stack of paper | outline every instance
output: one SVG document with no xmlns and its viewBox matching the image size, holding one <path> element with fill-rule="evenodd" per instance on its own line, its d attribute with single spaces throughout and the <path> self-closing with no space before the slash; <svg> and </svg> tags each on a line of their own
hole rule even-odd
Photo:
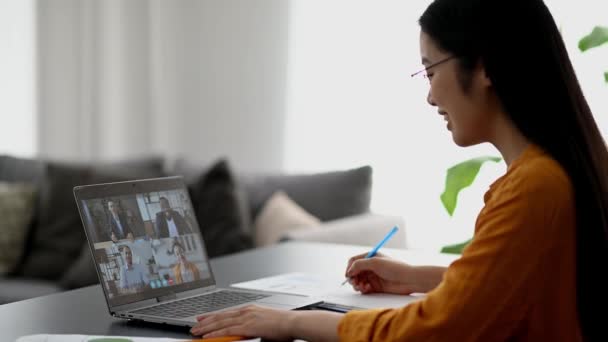
<svg viewBox="0 0 608 342">
<path fill-rule="evenodd" d="M 340 286 L 341 279 L 334 279 L 317 275 L 295 272 L 233 284 L 230 287 L 245 289 L 267 291 L 276 293 L 291 294 L 312 297 L 316 297 L 323 301 L 348 306 L 359 308 L 395 308 L 404 306 L 423 297 L 423 295 L 404 295 L 382 294 L 368 294 L 364 295 L 358 292 L 354 291 L 350 285 Z"/>
</svg>

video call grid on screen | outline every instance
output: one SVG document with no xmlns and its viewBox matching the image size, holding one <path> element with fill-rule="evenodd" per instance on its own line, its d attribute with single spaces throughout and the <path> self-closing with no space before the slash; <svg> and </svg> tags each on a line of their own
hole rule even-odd
<svg viewBox="0 0 608 342">
<path fill-rule="evenodd" d="M 93 245 L 94 257 L 102 285 L 109 303 L 113 306 L 125 304 L 166 295 L 168 293 L 212 285 L 214 281 L 204 249 L 204 245 L 186 188 L 169 181 L 164 184 L 153 182 L 142 182 L 130 187 L 119 187 L 108 193 L 100 186 L 87 189 L 82 194 L 79 204 L 89 240 Z M 104 193 L 104 197 L 94 197 L 100 192 Z M 124 193 L 128 190 L 133 193 Z"/>
</svg>

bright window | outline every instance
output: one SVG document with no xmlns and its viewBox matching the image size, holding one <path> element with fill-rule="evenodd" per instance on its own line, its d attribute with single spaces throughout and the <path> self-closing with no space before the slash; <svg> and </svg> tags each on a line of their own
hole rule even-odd
<svg viewBox="0 0 608 342">
<path fill-rule="evenodd" d="M 35 72 L 35 8 L 33 0 L 0 0 L 0 59 L 0 117 L 2 118 L 0 126 L 0 154 L 7 154 L 21 156 L 32 156 L 36 153 Z"/>
<path fill-rule="evenodd" d="M 403 215 L 412 248 L 437 248 L 445 244 L 460 242 L 472 236 L 475 219 L 483 204 L 483 194 L 491 182 L 505 171 L 504 164 L 484 165 L 475 184 L 462 192 L 454 217 L 450 218 L 442 207 L 439 196 L 443 190 L 446 169 L 457 162 L 481 155 L 499 155 L 491 145 L 484 145 L 463 149 L 454 144 L 444 122 L 433 107 L 426 103 L 428 83 L 410 79 L 410 74 L 420 68 L 418 18 L 430 1 L 305 0 L 292 2 L 289 60 L 289 90 L 285 156 L 287 169 L 292 172 L 328 170 L 370 164 L 374 169 L 374 177 L 372 210 L 381 213 Z M 562 28 L 590 103 L 596 113 L 605 112 L 608 87 L 601 78 L 608 65 L 600 66 L 600 57 L 586 56 L 575 50 L 577 39 L 591 29 L 593 24 L 600 24 L 602 18 L 589 19 L 592 1 L 584 0 L 590 6 L 553 1 L 550 8 L 557 7 L 556 18 L 561 21 L 561 13 L 570 13 L 568 20 L 563 21 Z M 579 22 L 573 21 L 572 13 L 580 13 Z M 607 122 L 601 125 L 607 134 Z M 595 13 L 606 13 L 598 9 Z"/>
</svg>

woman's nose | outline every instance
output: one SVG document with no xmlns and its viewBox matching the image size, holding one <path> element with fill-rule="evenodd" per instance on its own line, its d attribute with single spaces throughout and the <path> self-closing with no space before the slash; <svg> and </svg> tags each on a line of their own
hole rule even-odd
<svg viewBox="0 0 608 342">
<path fill-rule="evenodd" d="M 432 98 L 430 89 L 427 95 L 427 102 L 432 106 L 436 106 L 436 104 Z"/>
</svg>

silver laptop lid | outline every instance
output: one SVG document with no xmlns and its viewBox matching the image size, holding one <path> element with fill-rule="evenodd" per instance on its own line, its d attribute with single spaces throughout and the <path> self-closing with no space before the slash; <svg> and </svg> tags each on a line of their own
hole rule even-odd
<svg viewBox="0 0 608 342">
<path fill-rule="evenodd" d="M 187 189 L 181 176 L 81 186 L 74 187 L 74 194 L 97 271 L 110 311 L 115 307 L 147 300 L 164 298 L 178 293 L 215 285 L 215 281 Z"/>
</svg>

